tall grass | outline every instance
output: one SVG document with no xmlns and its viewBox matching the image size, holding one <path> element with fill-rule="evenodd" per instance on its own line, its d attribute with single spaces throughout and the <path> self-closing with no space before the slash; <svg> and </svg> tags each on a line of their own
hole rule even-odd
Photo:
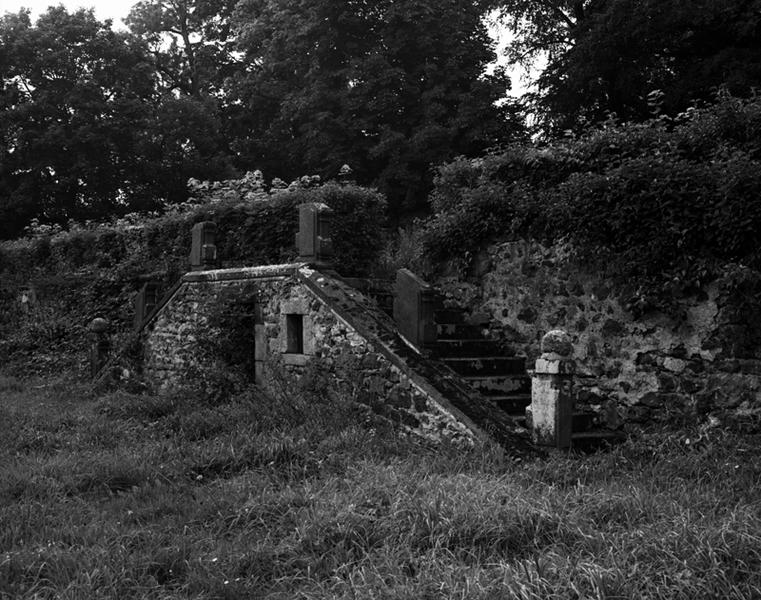
<svg viewBox="0 0 761 600">
<path fill-rule="evenodd" d="M 757 494 L 761 472 L 758 438 L 736 436 L 717 430 L 644 434 L 608 453 L 588 456 L 560 455 L 531 462 L 514 461 L 492 448 L 432 450 L 401 436 L 343 403 L 278 401 L 249 390 L 224 401 L 206 399 L 191 391 L 161 397 L 115 392 L 97 398 L 86 389 L 66 382 L 29 388 L 26 383 L 0 380 L 0 597 L 5 598 L 629 598 L 761 598 L 761 506 Z"/>
</svg>

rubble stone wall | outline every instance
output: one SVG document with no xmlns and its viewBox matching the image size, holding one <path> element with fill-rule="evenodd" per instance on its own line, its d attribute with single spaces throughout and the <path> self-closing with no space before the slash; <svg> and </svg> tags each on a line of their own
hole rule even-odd
<svg viewBox="0 0 761 600">
<path fill-rule="evenodd" d="M 703 294 L 681 300 L 681 318 L 653 312 L 637 319 L 625 310 L 620 287 L 569 259 L 562 247 L 547 248 L 535 243 L 520 241 L 493 245 L 481 260 L 478 286 L 449 281 L 448 293 L 491 317 L 494 335 L 510 342 L 515 349 L 529 358 L 529 363 L 539 355 L 539 341 L 548 330 L 563 329 L 572 336 L 579 373 L 577 380 L 578 402 L 602 411 L 611 427 L 626 421 L 643 422 L 650 420 L 705 418 L 709 413 L 755 427 L 761 423 L 761 299 L 734 294 L 716 283 Z"/>
<path fill-rule="evenodd" d="M 310 367 L 318 369 L 334 381 L 336 387 L 404 429 L 432 441 L 448 440 L 455 443 L 471 444 L 475 438 L 472 430 L 438 403 L 374 346 L 374 342 L 361 335 L 304 285 L 297 276 L 297 268 L 291 268 L 289 274 L 268 275 L 265 267 L 189 274 L 182 286 L 147 329 L 144 340 L 144 373 L 147 380 L 157 387 L 176 386 L 202 371 L 211 358 L 204 349 L 204 340 L 215 334 L 208 325 L 210 313 L 217 308 L 225 290 L 235 289 L 256 295 L 258 320 L 251 334 L 251 351 L 256 357 L 257 383 L 265 387 L 272 385 L 277 377 L 298 378 Z M 301 315 L 303 320 L 303 353 L 288 353 L 286 314 Z"/>
</svg>

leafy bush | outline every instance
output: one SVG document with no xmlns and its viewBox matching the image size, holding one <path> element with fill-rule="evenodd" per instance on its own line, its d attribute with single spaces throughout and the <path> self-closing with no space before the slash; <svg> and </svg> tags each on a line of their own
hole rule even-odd
<svg viewBox="0 0 761 600">
<path fill-rule="evenodd" d="M 435 215 L 426 221 L 423 241 L 429 254 L 438 260 L 468 260 L 474 249 L 496 237 L 530 237 L 546 242 L 569 241 L 583 259 L 600 260 L 611 273 L 639 286 L 638 301 L 648 305 L 700 285 L 721 273 L 728 263 L 738 263 L 757 269 L 761 264 L 757 233 L 761 228 L 761 99 L 742 101 L 722 94 L 711 107 L 690 110 L 674 119 L 661 117 L 642 124 L 608 124 L 579 138 L 567 138 L 545 147 L 513 146 L 474 160 L 461 158 L 439 168 L 431 201 Z"/>
<path fill-rule="evenodd" d="M 421 228 L 416 224 L 404 228 L 399 228 L 395 236 L 388 238 L 379 258 L 378 275 L 391 279 L 395 278 L 397 270 L 405 268 L 419 274 L 427 274 L 432 270 L 421 239 Z"/>
<path fill-rule="evenodd" d="M 169 260 L 186 261 L 190 250 L 190 230 L 195 223 L 208 220 L 216 223 L 218 253 L 225 265 L 249 265 L 277 263 L 295 258 L 294 236 L 298 228 L 297 207 L 301 203 L 322 202 L 334 209 L 334 240 L 337 270 L 348 275 L 366 275 L 376 260 L 382 246 L 385 221 L 385 201 L 382 195 L 373 190 L 357 186 L 329 183 L 322 186 L 309 188 L 294 187 L 276 191 L 265 201 L 246 203 L 237 199 L 191 207 L 183 211 L 172 211 L 160 216 L 148 217 L 138 225 L 110 224 L 74 225 L 70 230 L 6 244 L 2 263 L 3 269 L 24 271 L 39 269 L 70 271 L 85 267 L 117 265 L 134 257 L 142 265 L 161 267 Z"/>
</svg>

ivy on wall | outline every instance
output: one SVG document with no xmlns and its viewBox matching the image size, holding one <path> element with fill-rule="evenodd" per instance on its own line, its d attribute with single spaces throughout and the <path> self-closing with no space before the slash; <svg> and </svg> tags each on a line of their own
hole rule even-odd
<svg viewBox="0 0 761 600">
<path fill-rule="evenodd" d="M 376 191 L 351 184 L 330 183 L 317 185 L 272 190 L 267 199 L 253 202 L 242 198 L 192 205 L 160 215 L 122 220 L 108 224 L 73 224 L 67 231 L 42 227 L 25 238 L 0 245 L 0 297 L 4 306 L 15 307 L 19 290 L 30 284 L 41 289 L 39 310 L 46 310 L 46 321 L 60 323 L 51 342 L 47 343 L 36 333 L 35 324 L 42 321 L 18 310 L 0 311 L 0 356 L 5 361 L 49 352 L 59 357 L 47 365 L 55 371 L 59 360 L 75 361 L 87 345 L 86 325 L 94 316 L 107 316 L 116 332 L 125 332 L 133 325 L 133 296 L 147 280 L 159 281 L 166 290 L 187 270 L 192 226 L 197 222 L 210 220 L 217 224 L 217 247 L 222 266 L 253 266 L 286 262 L 297 258 L 294 240 L 298 225 L 298 205 L 307 202 L 324 202 L 334 209 L 333 239 L 338 273 L 349 276 L 367 275 L 377 262 L 382 247 L 385 222 L 385 198 Z M 66 295 L 55 292 L 63 289 L 62 272 L 76 278 L 76 286 L 66 285 Z"/>
<path fill-rule="evenodd" d="M 661 117 L 639 124 L 608 123 L 578 138 L 571 137 L 547 146 L 517 145 L 504 148 L 477 159 L 460 158 L 439 168 L 432 200 L 433 216 L 424 222 L 423 240 L 427 253 L 440 261 L 469 261 L 478 247 L 494 239 L 530 238 L 545 242 L 569 241 L 580 258 L 599 265 L 612 275 L 635 286 L 629 304 L 640 311 L 670 303 L 670 299 L 689 293 L 733 268 L 761 269 L 758 233 L 761 228 L 761 99 L 742 101 L 723 94 L 713 106 L 692 109 L 674 118 Z"/>
</svg>

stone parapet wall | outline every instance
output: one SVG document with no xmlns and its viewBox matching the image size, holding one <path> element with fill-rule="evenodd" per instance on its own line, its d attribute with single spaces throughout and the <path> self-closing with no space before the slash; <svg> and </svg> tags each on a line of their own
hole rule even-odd
<svg viewBox="0 0 761 600">
<path fill-rule="evenodd" d="M 450 296 L 478 312 L 487 313 L 492 319 L 494 335 L 510 343 L 517 351 L 532 360 L 539 356 L 539 340 L 548 331 L 561 328 L 572 335 L 579 372 L 577 380 L 578 403 L 601 410 L 612 427 L 627 421 L 644 422 L 649 420 L 694 418 L 711 413 L 757 425 L 761 419 L 761 336 L 757 330 L 761 312 L 761 299 L 732 297 L 716 283 L 701 295 L 680 300 L 681 319 L 655 312 L 636 319 L 624 308 L 626 289 L 572 261 L 562 247 L 547 248 L 535 243 L 520 241 L 492 246 L 481 261 L 478 285 L 454 281 L 443 282 Z"/>
</svg>

